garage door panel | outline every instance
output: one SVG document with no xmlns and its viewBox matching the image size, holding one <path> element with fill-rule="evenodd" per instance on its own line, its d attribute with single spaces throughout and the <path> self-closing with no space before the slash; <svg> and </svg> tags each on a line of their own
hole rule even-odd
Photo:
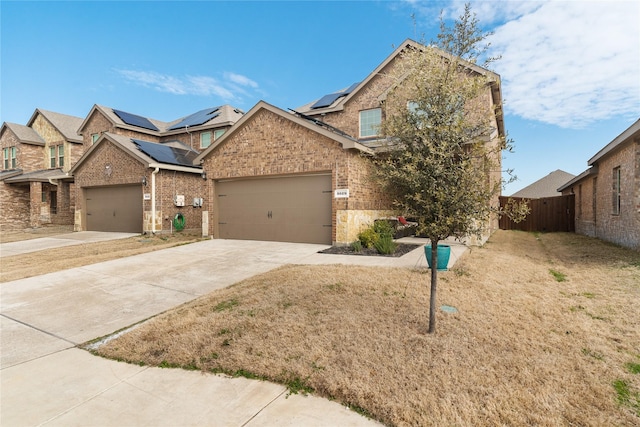
<svg viewBox="0 0 640 427">
<path fill-rule="evenodd" d="M 221 238 L 282 241 L 331 244 L 331 175 L 317 175 L 313 176 L 244 180 L 217 183 L 219 208 L 219 232 Z"/>
<path fill-rule="evenodd" d="M 142 191 L 139 185 L 133 186 L 100 187 L 92 188 L 84 188 L 87 226 L 87 231 L 128 232 L 142 233 Z"/>
</svg>

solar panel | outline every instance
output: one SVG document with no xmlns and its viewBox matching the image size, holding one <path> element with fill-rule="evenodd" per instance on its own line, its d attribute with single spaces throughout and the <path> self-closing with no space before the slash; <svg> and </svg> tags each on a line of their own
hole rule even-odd
<svg viewBox="0 0 640 427">
<path fill-rule="evenodd" d="M 155 131 L 159 131 L 160 130 L 147 119 L 147 118 L 129 113 L 118 110 L 113 109 L 113 111 L 121 120 L 127 124 Z"/>
<path fill-rule="evenodd" d="M 156 161 L 162 163 L 177 165 L 193 167 L 193 162 L 199 153 L 193 151 L 145 141 L 134 139 L 131 140 L 138 148 L 141 151 Z"/>
<path fill-rule="evenodd" d="M 197 112 L 186 117 L 179 122 L 167 129 L 170 130 L 174 130 L 182 128 L 189 126 L 197 126 L 205 123 L 219 116 L 220 115 L 219 108 L 209 108 Z"/>
<path fill-rule="evenodd" d="M 341 97 L 349 95 L 360 83 L 356 82 L 346 89 L 345 90 L 326 95 L 321 98 L 315 103 L 311 107 L 311 109 L 323 108 L 332 105 L 335 101 Z"/>
</svg>

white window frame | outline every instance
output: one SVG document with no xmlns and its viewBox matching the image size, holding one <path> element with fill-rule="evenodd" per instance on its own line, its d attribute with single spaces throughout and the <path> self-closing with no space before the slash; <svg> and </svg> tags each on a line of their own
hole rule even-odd
<svg viewBox="0 0 640 427">
<path fill-rule="evenodd" d="M 221 137 L 226 131 L 226 129 L 215 129 L 213 135 L 213 139 L 214 141 Z"/>
<path fill-rule="evenodd" d="M 100 136 L 100 134 L 99 133 L 95 133 L 91 135 L 92 139 L 92 145 L 96 143 Z"/>
<path fill-rule="evenodd" d="M 379 126 L 381 125 L 382 117 L 382 112 L 381 108 L 375 108 L 373 109 L 361 110 L 359 114 L 359 138 L 376 138 L 379 134 Z"/>
<path fill-rule="evenodd" d="M 3 147 L 3 168 L 6 170 L 10 169 L 9 168 L 10 161 L 9 158 L 9 153 L 10 149 L 9 147 L 5 147 L 4 149 Z"/>
<path fill-rule="evenodd" d="M 57 146 L 53 145 L 52 145 L 48 147 L 50 152 L 49 155 L 50 162 L 49 164 L 49 168 L 55 168 L 56 166 L 57 152 Z"/>
<path fill-rule="evenodd" d="M 62 144 L 57 146 L 57 153 L 58 167 L 64 167 L 64 144 Z"/>
<path fill-rule="evenodd" d="M 213 135 L 211 131 L 200 132 L 200 149 L 204 149 L 208 148 L 211 144 L 213 140 Z M 205 142 L 204 139 L 205 136 L 208 136 L 208 142 Z"/>
</svg>

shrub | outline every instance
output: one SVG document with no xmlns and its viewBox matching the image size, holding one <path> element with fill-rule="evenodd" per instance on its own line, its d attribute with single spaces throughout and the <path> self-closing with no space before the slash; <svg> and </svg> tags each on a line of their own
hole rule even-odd
<svg viewBox="0 0 640 427">
<path fill-rule="evenodd" d="M 370 248 L 374 247 L 375 242 L 381 237 L 375 231 L 372 226 L 358 234 L 358 238 L 361 243 L 363 247 Z"/>
<path fill-rule="evenodd" d="M 393 240 L 393 236 L 385 234 L 380 236 L 380 237 L 374 244 L 377 251 L 381 254 L 393 254 L 397 248 L 397 244 Z"/>
<path fill-rule="evenodd" d="M 360 240 L 355 240 L 355 241 L 351 243 L 351 248 L 352 248 L 354 252 L 361 252 L 363 248 L 363 246 Z"/>
</svg>

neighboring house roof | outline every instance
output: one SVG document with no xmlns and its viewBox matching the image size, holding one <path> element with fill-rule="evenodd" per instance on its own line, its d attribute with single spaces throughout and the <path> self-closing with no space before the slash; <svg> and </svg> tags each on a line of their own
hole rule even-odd
<svg viewBox="0 0 640 427">
<path fill-rule="evenodd" d="M 266 110 L 301 126 L 332 139 L 341 144 L 343 149 L 354 149 L 369 154 L 373 154 L 372 150 L 357 141 L 338 132 L 333 128 L 324 126 L 317 120 L 311 118 L 307 119 L 300 116 L 285 111 L 263 101 L 260 101 L 247 113 L 228 131 L 223 135 L 214 141 L 214 143 L 196 157 L 195 163 L 200 163 L 217 147 L 237 132 L 261 110 Z"/>
<path fill-rule="evenodd" d="M 592 157 L 588 162 L 588 165 L 592 166 L 600 159 L 618 148 L 623 144 L 628 141 L 632 140 L 633 136 L 640 136 L 640 118 L 637 121 L 624 131 Z"/>
<path fill-rule="evenodd" d="M 1 170 L 0 173 L 0 181 L 22 174 L 22 169 L 14 169 L 10 170 Z"/>
<path fill-rule="evenodd" d="M 6 129 L 10 129 L 16 136 L 21 143 L 43 146 L 45 145 L 45 142 L 35 130 L 27 126 L 22 125 L 13 123 L 8 123 L 4 122 L 0 131 L 0 136 Z"/>
<path fill-rule="evenodd" d="M 165 122 L 147 117 L 141 116 L 104 106 L 95 104 L 91 110 L 79 127 L 78 131 L 81 135 L 87 123 L 95 111 L 99 111 L 104 116 L 115 126 L 119 128 L 131 130 L 157 136 L 169 135 L 183 133 L 186 131 L 197 131 L 206 129 L 230 126 L 240 119 L 244 113 L 240 110 L 232 106 L 228 105 L 204 109 L 190 115 L 179 118 L 170 122 Z"/>
<path fill-rule="evenodd" d="M 135 159 L 149 168 L 157 168 L 169 170 L 174 170 L 199 174 L 203 172 L 200 166 L 193 166 L 193 160 L 198 153 L 176 141 L 168 143 L 159 143 L 135 139 L 121 135 L 109 133 L 104 133 L 97 142 L 90 147 L 70 170 L 68 174 L 74 174 L 76 171 L 93 152 L 106 141 L 110 141 L 125 151 Z"/>
<path fill-rule="evenodd" d="M 432 46 L 426 46 L 411 39 L 407 39 L 397 48 L 374 70 L 363 80 L 339 91 L 326 95 L 319 99 L 315 100 L 297 108 L 296 111 L 309 115 L 324 114 L 343 110 L 345 105 L 362 90 L 367 86 L 370 81 L 381 73 L 383 69 L 397 57 L 407 48 L 425 49 L 426 48 L 433 49 L 439 52 L 442 56 L 452 58 L 451 55 Z M 464 65 L 468 68 L 482 75 L 489 77 L 491 82 L 493 101 L 497 108 L 495 113 L 498 123 L 498 130 L 501 136 L 505 134 L 502 110 L 502 105 L 500 83 L 500 76 L 492 71 L 483 68 L 471 63 L 464 61 Z M 387 91 L 379 96 L 379 100 L 385 100 Z"/>
<path fill-rule="evenodd" d="M 597 174 L 598 169 L 597 167 L 593 167 L 584 171 L 578 175 L 566 182 L 557 189 L 558 192 L 561 192 L 570 187 L 576 183 L 591 175 L 593 175 Z"/>
<path fill-rule="evenodd" d="M 41 170 L 24 173 L 4 179 L 4 182 L 9 183 L 17 183 L 40 182 L 50 182 L 51 180 L 68 179 L 72 179 L 72 177 L 67 174 L 60 169 L 47 169 L 45 170 Z"/>
<path fill-rule="evenodd" d="M 83 121 L 83 118 L 63 114 L 40 109 L 36 109 L 29 121 L 28 120 L 27 126 L 31 126 L 39 113 L 41 115 L 45 118 L 62 134 L 67 141 L 75 143 L 83 143 L 82 138 L 78 132 L 79 127 Z"/>
<path fill-rule="evenodd" d="M 576 176 L 561 170 L 556 170 L 544 177 L 526 187 L 511 195 L 513 197 L 518 197 L 534 199 L 537 198 L 560 196 L 558 188 Z"/>
</svg>

